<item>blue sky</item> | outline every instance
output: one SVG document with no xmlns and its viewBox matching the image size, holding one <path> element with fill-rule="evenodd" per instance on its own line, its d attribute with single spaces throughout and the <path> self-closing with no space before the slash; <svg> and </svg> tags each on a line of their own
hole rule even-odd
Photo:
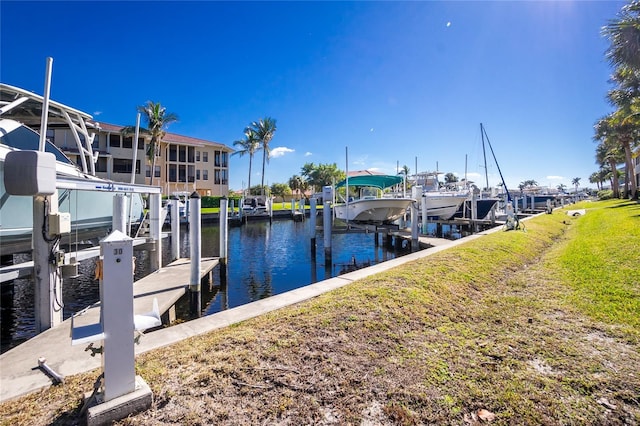
<svg viewBox="0 0 640 426">
<path fill-rule="evenodd" d="M 168 131 L 231 145 L 250 122 L 269 115 L 277 120 L 277 131 L 271 145 L 273 155 L 265 171 L 265 183 L 287 182 L 306 163 L 334 163 L 345 170 L 345 150 L 348 146 L 349 170 L 371 169 L 395 175 L 398 166 L 407 165 L 412 172 L 437 169 L 464 177 L 466 156 L 468 177 L 485 186 L 479 123 L 483 122 L 509 188 L 531 178 L 541 185 L 571 185 L 572 178 L 581 177 L 581 186 L 590 186 L 588 176 L 598 168 L 594 160 L 593 123 L 612 109 L 605 100 L 611 69 L 603 56 L 608 44 L 599 31 L 625 4 L 615 1 L 454 2 L 168 2 L 36 2 L 0 2 L 0 81 L 42 94 L 46 57 L 54 57 L 51 98 L 93 115 L 96 120 L 119 125 L 135 124 L 136 106 L 153 99 L 181 117 Z M 242 189 L 248 179 L 248 157 L 231 156 L 230 189 Z M 261 153 L 254 162 L 251 184 L 260 183 Z M 493 160 L 488 167 L 490 185 L 500 182 Z"/>
</svg>

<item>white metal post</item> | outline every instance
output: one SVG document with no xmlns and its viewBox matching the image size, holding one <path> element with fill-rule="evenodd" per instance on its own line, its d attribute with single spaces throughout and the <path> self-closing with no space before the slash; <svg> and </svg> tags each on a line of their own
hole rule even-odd
<svg viewBox="0 0 640 426">
<path fill-rule="evenodd" d="M 190 257 L 190 283 L 189 287 L 191 302 L 191 311 L 199 315 L 201 303 L 200 269 L 201 263 L 201 199 L 199 194 L 194 191 L 189 198 L 189 235 Z"/>
<path fill-rule="evenodd" d="M 135 387 L 133 295 L 133 240 L 120 231 L 114 231 L 100 243 L 103 260 L 103 277 L 100 284 L 102 325 L 105 336 L 104 353 L 102 358 L 104 371 L 104 398 L 105 402 L 134 391 Z"/>
<path fill-rule="evenodd" d="M 62 285 L 55 255 L 52 259 L 51 255 L 58 252 L 59 240 L 44 230 L 48 229 L 47 222 L 50 214 L 58 212 L 58 200 L 57 193 L 50 196 L 33 196 L 33 252 L 35 284 L 35 332 L 39 333 L 61 323 L 63 316 Z"/>
<path fill-rule="evenodd" d="M 171 200 L 171 209 L 170 213 L 171 217 L 171 256 L 173 261 L 180 258 L 180 219 L 179 202 L 178 198 L 174 196 Z"/>
<path fill-rule="evenodd" d="M 219 227 L 220 231 L 219 254 L 220 264 L 227 264 L 227 260 L 228 254 L 227 255 L 228 241 L 228 199 L 224 197 L 220 199 Z"/>
<path fill-rule="evenodd" d="M 418 212 L 417 203 L 413 202 L 411 204 L 410 216 L 411 224 L 411 240 L 412 250 L 415 251 L 419 248 L 418 239 L 419 235 Z M 376 238 L 377 240 L 377 235 Z"/>
<path fill-rule="evenodd" d="M 155 250 L 151 252 L 151 270 L 154 271 L 162 267 L 162 244 L 161 233 L 162 225 L 160 217 L 161 205 L 161 194 L 149 194 L 149 216 L 150 236 L 155 245 Z"/>
<path fill-rule="evenodd" d="M 331 245 L 332 239 L 332 227 L 331 206 L 331 202 L 326 200 L 325 199 L 323 210 L 323 231 L 324 243 L 325 265 L 331 264 L 332 260 L 332 249 Z"/>
<path fill-rule="evenodd" d="M 120 193 L 114 195 L 113 206 L 112 226 L 112 230 L 117 230 L 124 233 L 126 232 L 126 226 L 127 199 L 124 194 Z"/>
</svg>

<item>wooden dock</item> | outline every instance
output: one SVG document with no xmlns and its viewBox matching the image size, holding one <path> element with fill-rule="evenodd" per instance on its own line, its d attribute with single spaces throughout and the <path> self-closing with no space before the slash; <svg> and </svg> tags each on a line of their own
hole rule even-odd
<svg viewBox="0 0 640 426">
<path fill-rule="evenodd" d="M 71 319 L 67 319 L 57 326 L 45 331 L 14 348 L 0 355 L 0 401 L 4 401 L 38 389 L 51 385 L 51 380 L 38 367 L 38 359 L 42 357 L 46 359 L 47 365 L 63 376 L 76 374 L 101 366 L 101 355 L 92 356 L 86 345 L 71 346 Z M 134 314 L 143 314 L 152 310 L 153 298 L 157 299 L 159 308 L 164 320 L 175 304 L 185 294 L 190 278 L 190 259 L 179 259 L 134 283 Z M 74 327 L 100 322 L 100 304 L 96 303 L 77 314 L 74 319 Z M 201 279 L 211 274 L 213 269 L 218 263 L 218 258 L 202 258 L 200 273 Z M 101 346 L 98 341 L 93 346 Z"/>
</svg>

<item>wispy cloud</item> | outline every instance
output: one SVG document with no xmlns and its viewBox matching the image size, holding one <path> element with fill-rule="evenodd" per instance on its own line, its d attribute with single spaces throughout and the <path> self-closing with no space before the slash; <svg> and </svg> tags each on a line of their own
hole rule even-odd
<svg viewBox="0 0 640 426">
<path fill-rule="evenodd" d="M 305 152 L 304 156 L 307 157 L 314 155 L 310 152 Z"/>
<path fill-rule="evenodd" d="M 560 180 L 565 180 L 566 178 L 562 176 L 555 176 L 551 175 L 553 176 L 546 176 L 546 179 L 551 180 L 557 180 L 562 181 Z"/>
<path fill-rule="evenodd" d="M 95 116 L 98 116 L 102 114 L 102 111 L 97 111 L 93 112 L 94 117 Z"/>
<path fill-rule="evenodd" d="M 294 150 L 286 147 L 277 147 L 272 150 L 271 150 L 270 154 L 271 158 L 276 158 L 281 157 L 288 153 L 294 152 Z"/>
</svg>

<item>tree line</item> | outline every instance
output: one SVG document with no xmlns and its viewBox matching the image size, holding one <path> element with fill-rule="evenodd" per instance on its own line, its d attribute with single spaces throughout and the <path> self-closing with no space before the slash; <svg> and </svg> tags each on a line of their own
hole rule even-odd
<svg viewBox="0 0 640 426">
<path fill-rule="evenodd" d="M 602 189 L 602 182 L 610 181 L 613 198 L 620 198 L 620 179 L 624 179 L 624 198 L 638 199 L 638 189 L 633 167 L 633 157 L 638 155 L 637 150 L 640 144 L 640 1 L 635 0 L 622 7 L 621 11 L 602 28 L 602 34 L 610 41 L 605 56 L 613 68 L 610 81 L 614 87 L 606 93 L 607 101 L 614 107 L 614 111 L 597 120 L 594 126 L 594 139 L 597 143 L 595 157 L 600 169 L 590 176 L 590 182 L 595 183 Z M 618 169 L 618 164 L 624 164 L 623 172 Z"/>
</svg>

